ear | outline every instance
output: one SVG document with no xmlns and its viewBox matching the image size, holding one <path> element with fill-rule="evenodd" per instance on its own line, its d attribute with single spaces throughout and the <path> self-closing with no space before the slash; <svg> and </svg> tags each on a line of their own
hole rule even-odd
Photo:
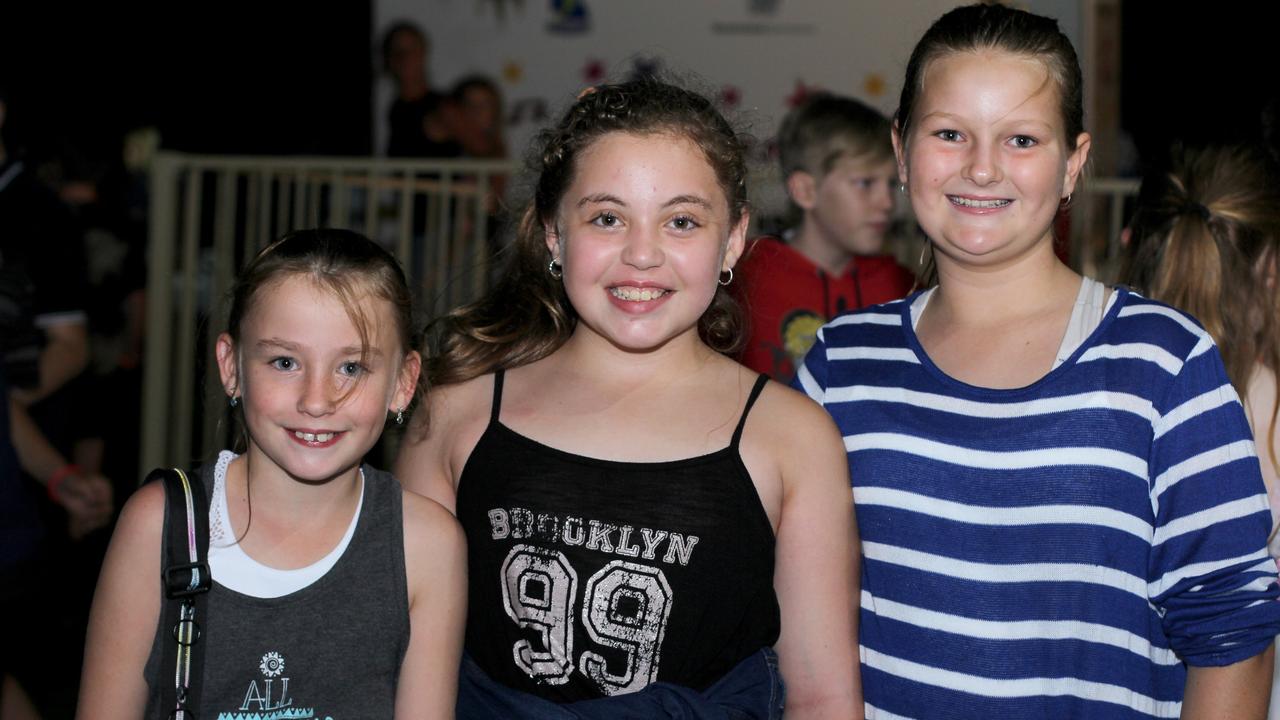
<svg viewBox="0 0 1280 720">
<path fill-rule="evenodd" d="M 740 219 L 730 231 L 721 265 L 723 270 L 731 269 L 735 265 L 745 249 L 746 237 L 750 220 L 750 215 L 749 211 L 744 210 Z"/>
<path fill-rule="evenodd" d="M 239 366 L 235 343 L 227 333 L 221 333 L 216 340 L 215 353 L 220 375 L 221 382 L 228 397 L 235 397 L 240 394 L 240 387 L 238 375 Z"/>
<path fill-rule="evenodd" d="M 545 222 L 544 220 L 543 224 L 545 244 L 552 258 L 558 262 L 562 260 L 563 249 L 559 234 L 553 222 Z"/>
<path fill-rule="evenodd" d="M 390 411 L 395 412 L 400 411 L 407 407 L 413 399 L 421 371 L 421 355 L 416 351 L 408 351 L 402 361 L 396 388 L 391 400 Z"/>
<path fill-rule="evenodd" d="M 1091 136 L 1087 133 L 1080 133 L 1076 140 L 1076 149 L 1067 159 L 1063 188 L 1064 198 L 1072 193 L 1082 171 L 1086 164 L 1091 145 Z"/>
<path fill-rule="evenodd" d="M 811 210 L 816 204 L 816 193 L 817 179 L 807 171 L 798 170 L 792 172 L 786 179 L 786 187 L 788 194 L 794 203 L 804 210 Z"/>
<path fill-rule="evenodd" d="M 895 121 L 892 126 L 891 131 L 891 142 L 893 147 L 897 168 L 899 182 L 905 185 L 908 181 L 907 167 L 905 153 L 905 148 L 898 123 Z"/>
</svg>

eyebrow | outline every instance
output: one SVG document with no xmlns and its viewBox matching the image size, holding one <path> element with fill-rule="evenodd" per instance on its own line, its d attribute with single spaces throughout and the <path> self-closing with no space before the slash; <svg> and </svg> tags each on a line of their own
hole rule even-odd
<svg viewBox="0 0 1280 720">
<path fill-rule="evenodd" d="M 292 352 L 296 352 L 301 347 L 295 343 L 290 342 L 277 338 L 260 339 L 256 344 L 259 349 L 277 348 Z"/>
<path fill-rule="evenodd" d="M 707 209 L 713 209 L 711 202 L 706 199 L 696 195 L 685 194 L 676 196 L 663 203 L 663 208 L 681 204 L 693 204 L 701 206 Z M 616 196 L 605 193 L 586 195 L 577 202 L 578 207 L 593 203 L 612 203 L 626 208 L 628 204 Z"/>
<path fill-rule="evenodd" d="M 962 122 L 966 121 L 962 117 L 954 114 L 942 111 L 935 111 L 922 116 L 920 123 L 932 119 L 941 119 Z M 1021 119 L 1010 119 L 1007 115 L 997 120 L 1000 122 L 1007 122 L 1015 124 L 1022 123 L 1039 126 L 1044 129 L 1053 130 L 1052 125 L 1039 120 L 1029 118 Z"/>
<path fill-rule="evenodd" d="M 598 193 L 585 196 L 578 201 L 577 206 L 581 207 L 590 203 L 613 203 L 625 207 L 627 204 L 621 199 L 616 196 L 605 193 Z"/>
<path fill-rule="evenodd" d="M 299 344 L 276 338 L 260 339 L 255 345 L 260 349 L 279 349 L 291 352 L 299 352 L 301 348 Z M 348 346 L 341 348 L 338 351 L 340 355 L 361 355 L 364 350 L 361 346 Z M 367 353 L 369 357 L 381 357 L 383 353 L 379 348 L 372 346 L 367 348 Z"/>
</svg>

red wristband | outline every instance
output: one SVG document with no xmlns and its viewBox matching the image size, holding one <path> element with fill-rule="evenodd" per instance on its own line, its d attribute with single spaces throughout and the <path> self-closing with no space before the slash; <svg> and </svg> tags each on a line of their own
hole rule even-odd
<svg viewBox="0 0 1280 720">
<path fill-rule="evenodd" d="M 73 463 L 68 463 L 58 469 L 51 475 L 46 484 L 46 488 L 49 499 L 55 503 L 59 503 L 58 493 L 58 489 L 67 476 L 81 473 L 83 468 Z"/>
</svg>

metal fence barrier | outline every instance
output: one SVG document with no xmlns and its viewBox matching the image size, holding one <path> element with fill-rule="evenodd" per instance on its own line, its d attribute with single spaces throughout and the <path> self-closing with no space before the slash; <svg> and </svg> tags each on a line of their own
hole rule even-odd
<svg viewBox="0 0 1280 720">
<path fill-rule="evenodd" d="M 198 156 L 160 152 L 151 167 L 146 334 L 140 459 L 142 468 L 180 464 L 207 457 L 226 441 L 219 381 L 209 362 L 225 311 L 225 299 L 236 272 L 261 248 L 289 230 L 322 226 L 356 230 L 382 243 L 400 260 L 417 294 L 418 307 L 427 316 L 471 300 L 487 287 L 493 251 L 497 243 L 498 189 L 514 168 L 505 161 L 437 160 L 393 160 L 374 158 L 299 158 Z M 212 397 L 219 403 L 205 407 Z"/>
<path fill-rule="evenodd" d="M 477 297 L 488 286 L 494 252 L 500 245 L 498 219 L 503 183 L 514 174 L 514 164 L 503 161 L 198 156 L 160 152 L 151 168 L 146 330 L 140 468 L 182 464 L 209 457 L 228 442 L 229 429 L 219 424 L 225 413 L 224 399 L 211 363 L 213 343 L 223 324 L 226 297 L 236 273 L 263 246 L 292 229 L 316 227 L 352 228 L 383 244 L 399 259 L 417 294 L 419 322 Z M 1084 183 L 1071 210 L 1071 263 L 1082 272 L 1109 283 L 1115 280 L 1127 201 L 1137 194 L 1138 181 L 1094 178 Z M 786 202 L 773 164 L 752 169 L 752 203 L 759 216 L 781 213 Z M 920 248 L 898 248 L 898 257 L 914 259 Z"/>
</svg>

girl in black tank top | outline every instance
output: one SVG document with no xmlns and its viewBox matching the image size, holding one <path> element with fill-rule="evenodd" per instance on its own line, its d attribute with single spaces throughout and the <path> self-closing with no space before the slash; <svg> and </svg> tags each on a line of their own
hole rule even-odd
<svg viewBox="0 0 1280 720">
<path fill-rule="evenodd" d="M 468 621 L 458 709 L 459 718 L 780 717 L 781 695 L 774 668 L 780 669 L 787 693 L 788 717 L 856 717 L 862 712 L 856 668 L 855 549 L 851 494 L 843 445 L 827 414 L 806 398 L 747 371 L 724 355 L 738 342 L 739 317 L 725 289 L 744 244 L 747 223 L 741 142 L 708 100 L 670 85 L 648 80 L 586 90 L 555 129 L 544 133 L 537 193 L 520 226 L 512 266 L 487 297 L 440 320 L 429 370 L 433 388 L 427 422 L 416 422 L 401 450 L 396 473 L 410 487 L 454 509 L 468 539 Z"/>
</svg>

